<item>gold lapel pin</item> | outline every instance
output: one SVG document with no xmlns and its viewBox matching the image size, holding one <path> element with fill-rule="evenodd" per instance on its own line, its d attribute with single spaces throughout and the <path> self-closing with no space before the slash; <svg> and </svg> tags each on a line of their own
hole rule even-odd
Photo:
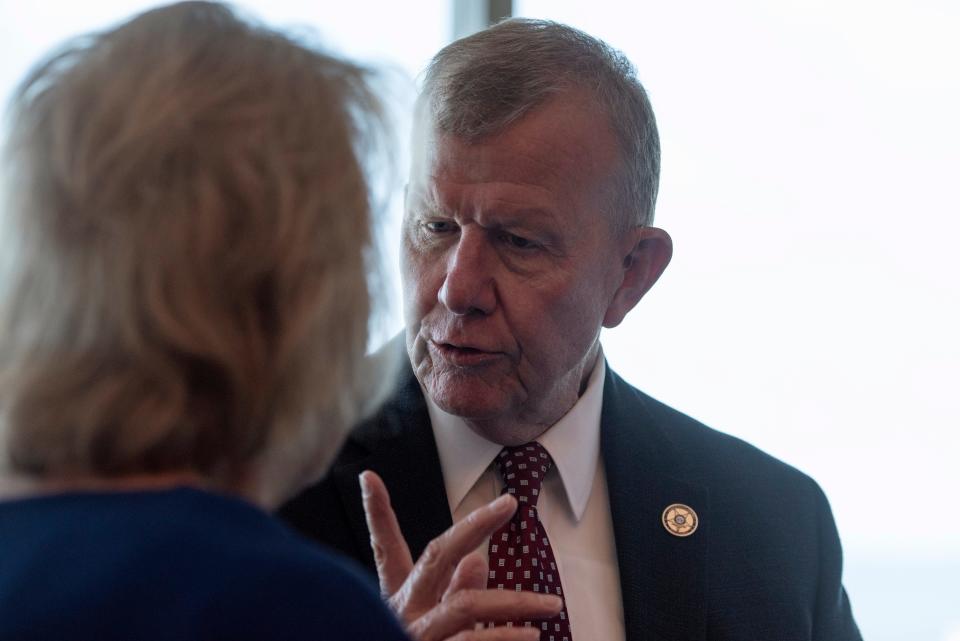
<svg viewBox="0 0 960 641">
<path fill-rule="evenodd" d="M 662 518 L 662 522 L 666 530 L 673 535 L 679 537 L 685 537 L 689 536 L 695 532 L 698 526 L 699 521 L 696 512 L 688 506 L 683 504 L 676 503 L 670 505 L 663 511 Z"/>
</svg>

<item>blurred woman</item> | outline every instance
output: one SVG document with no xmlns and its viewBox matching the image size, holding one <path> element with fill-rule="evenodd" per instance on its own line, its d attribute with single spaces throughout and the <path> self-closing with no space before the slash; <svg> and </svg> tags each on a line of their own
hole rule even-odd
<svg viewBox="0 0 960 641">
<path fill-rule="evenodd" d="M 370 208 L 360 151 L 365 133 L 376 129 L 380 113 L 363 70 L 236 17 L 218 4 L 185 3 L 148 12 L 115 29 L 75 41 L 31 72 L 13 98 L 3 174 L 5 202 L 0 221 L 0 459 L 6 482 L 0 509 L 0 639 L 403 639 L 399 624 L 354 569 L 298 538 L 263 511 L 325 466 L 347 428 L 377 396 L 360 369 L 367 342 Z"/>
</svg>

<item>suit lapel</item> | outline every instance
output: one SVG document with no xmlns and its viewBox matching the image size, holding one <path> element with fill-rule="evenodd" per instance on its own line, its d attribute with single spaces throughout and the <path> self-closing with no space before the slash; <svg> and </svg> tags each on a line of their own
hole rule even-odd
<svg viewBox="0 0 960 641">
<path fill-rule="evenodd" d="M 452 525 L 439 458 L 424 398 L 412 371 L 407 370 L 407 374 L 396 394 L 382 408 L 379 415 L 358 428 L 352 438 L 369 453 L 365 456 L 335 467 L 333 471 L 335 482 L 347 511 L 350 524 L 368 566 L 374 567 L 368 532 L 363 511 L 358 476 L 363 470 L 372 470 L 379 474 L 387 486 L 399 524 L 415 561 L 430 541 Z"/>
<path fill-rule="evenodd" d="M 618 556 L 627 641 L 651 640 L 692 641 L 705 639 L 705 613 L 706 561 L 709 525 L 708 495 L 705 488 L 684 481 L 682 453 L 667 439 L 663 425 L 657 425 L 638 393 L 608 368 L 605 381 L 601 426 L 601 446 L 609 489 L 611 513 Z M 661 521 L 664 508 L 674 503 L 682 503 L 695 509 L 700 521 L 697 531 L 689 537 L 681 538 L 668 533 Z"/>
</svg>

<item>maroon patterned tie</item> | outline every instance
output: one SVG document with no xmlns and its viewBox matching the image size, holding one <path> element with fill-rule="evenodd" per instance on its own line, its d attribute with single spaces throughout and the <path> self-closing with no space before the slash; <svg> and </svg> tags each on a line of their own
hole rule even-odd
<svg viewBox="0 0 960 641">
<path fill-rule="evenodd" d="M 504 491 L 513 494 L 519 502 L 518 510 L 512 519 L 491 536 L 489 548 L 489 560 L 488 589 L 523 590 L 564 596 L 554 554 L 539 518 L 536 505 L 539 497 L 542 480 L 552 465 L 552 460 L 546 450 L 536 441 L 525 445 L 504 448 L 495 460 L 505 485 Z M 572 641 L 566 605 L 558 615 L 550 620 L 499 622 L 517 625 L 541 627 L 541 641 Z"/>
</svg>

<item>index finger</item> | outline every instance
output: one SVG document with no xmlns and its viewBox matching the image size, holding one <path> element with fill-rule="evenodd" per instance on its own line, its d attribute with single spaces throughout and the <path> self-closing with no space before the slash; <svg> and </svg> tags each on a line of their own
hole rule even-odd
<svg viewBox="0 0 960 641">
<path fill-rule="evenodd" d="M 398 591 L 410 574 L 413 567 L 412 558 L 390 503 L 389 494 L 384 483 L 377 474 L 368 470 L 360 475 L 363 505 L 367 524 L 370 534 L 370 542 L 374 555 L 382 596 L 389 597 Z"/>
<path fill-rule="evenodd" d="M 508 522 L 517 509 L 517 500 L 511 494 L 504 494 L 485 506 L 475 510 L 435 539 L 431 541 L 409 575 L 405 587 L 409 592 L 408 602 L 415 608 L 429 608 L 435 605 L 446 591 L 456 567 L 464 557 L 471 553 L 487 540 L 498 528 Z"/>
</svg>

